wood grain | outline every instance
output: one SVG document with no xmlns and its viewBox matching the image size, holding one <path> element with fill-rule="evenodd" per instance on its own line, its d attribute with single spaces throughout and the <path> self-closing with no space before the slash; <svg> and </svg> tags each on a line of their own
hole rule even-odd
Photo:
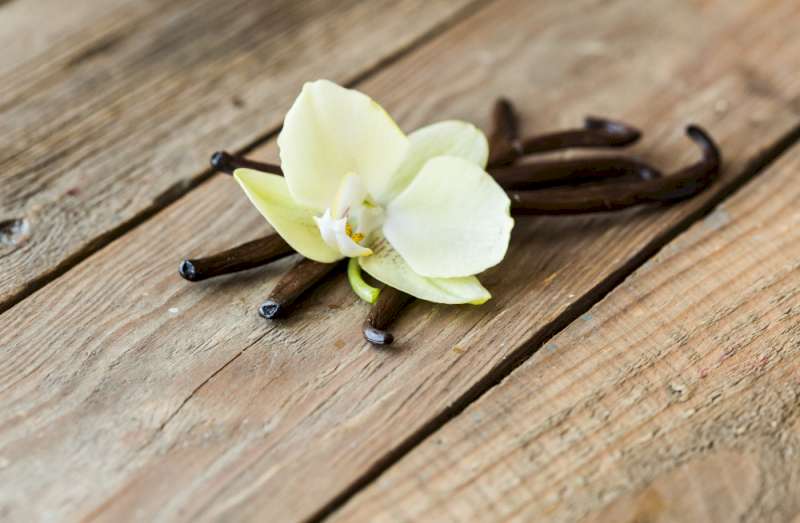
<svg viewBox="0 0 800 523">
<path fill-rule="evenodd" d="M 0 312 L 169 202 L 179 197 L 208 175 L 208 158 L 217 148 L 242 149 L 276 130 L 288 105 L 304 81 L 324 76 L 344 83 L 351 82 L 452 20 L 471 0 L 336 2 L 321 0 L 264 2 L 259 0 L 85 1 L 62 17 L 62 0 L 31 0 L 0 7 L 0 42 L 12 50 L 0 59 L 0 287 Z M 405 20 L 423 10 L 411 25 Z"/>
<path fill-rule="evenodd" d="M 655 2 L 644 11 L 636 1 L 547 3 L 505 0 L 492 4 L 359 86 L 384 104 L 407 130 L 439 119 L 460 118 L 486 125 L 491 102 L 499 94 L 509 95 L 525 113 L 525 132 L 573 126 L 588 112 L 629 119 L 649 133 L 637 152 L 668 170 L 695 159 L 697 154 L 681 130 L 691 120 L 706 126 L 720 142 L 727 159 L 723 180 L 702 198 L 670 209 L 644 209 L 593 217 L 518 220 L 509 258 L 483 278 L 496 297 L 483 307 L 445 307 L 418 302 L 410 306 L 395 328 L 398 338 L 391 350 L 375 351 L 362 340 L 359 328 L 369 309 L 354 297 L 343 278 L 331 279 L 287 322 L 265 323 L 254 310 L 291 261 L 194 286 L 174 275 L 180 258 L 212 252 L 263 234 L 266 226 L 228 177 L 216 177 L 1 316 L 0 383 L 0 453 L 8 462 L 0 471 L 6 515 L 24 520 L 47 514 L 55 519 L 244 520 L 296 521 L 322 514 L 510 370 L 562 324 L 614 286 L 631 269 L 748 172 L 748 163 L 796 125 L 800 41 L 792 37 L 800 15 L 794 2 Z M 256 152 L 258 157 L 274 157 L 272 146 Z"/>
<path fill-rule="evenodd" d="M 44 54 L 50 55 L 70 52 L 69 43 L 70 37 L 79 37 L 80 32 L 86 32 L 96 20 L 107 19 L 112 12 L 133 17 L 143 10 L 151 9 L 153 2 L 133 2 L 129 0 L 85 1 L 72 3 L 69 9 L 63 9 L 63 3 L 59 0 L 9 0 L 0 2 L 0 45 L 4 52 L 0 56 L 0 75 L 6 75 L 13 69 Z M 6 76 L 3 81 L 9 81 Z"/>
<path fill-rule="evenodd" d="M 800 213 L 797 208 L 800 147 L 796 147 L 775 165 L 674 241 L 582 317 L 550 341 L 520 368 L 409 454 L 337 514 L 332 521 L 530 521 L 655 522 L 789 521 L 800 512 L 800 324 Z"/>
</svg>

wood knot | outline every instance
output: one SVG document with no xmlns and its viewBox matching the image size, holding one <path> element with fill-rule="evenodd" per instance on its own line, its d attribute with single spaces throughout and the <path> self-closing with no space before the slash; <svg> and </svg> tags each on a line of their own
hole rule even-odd
<svg viewBox="0 0 800 523">
<path fill-rule="evenodd" d="M 668 388 L 670 394 L 674 400 L 681 402 L 685 401 L 689 399 L 690 392 L 688 387 L 684 384 L 679 382 L 670 382 Z"/>
<path fill-rule="evenodd" d="M 15 247 L 23 245 L 30 238 L 30 226 L 28 220 L 20 218 L 14 219 L 0 221 L 0 245 L 5 245 Z"/>
</svg>

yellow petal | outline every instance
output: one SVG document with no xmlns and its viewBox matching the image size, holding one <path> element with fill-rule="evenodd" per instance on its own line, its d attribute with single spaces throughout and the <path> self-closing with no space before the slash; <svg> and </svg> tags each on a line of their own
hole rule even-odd
<svg viewBox="0 0 800 523">
<path fill-rule="evenodd" d="M 361 178 L 371 196 L 380 202 L 399 164 L 405 156 L 409 145 L 408 139 L 384 110 L 366 95 L 357 91 L 344 88 L 326 80 L 307 83 L 287 114 L 278 141 L 282 167 L 291 193 L 296 201 L 308 207 L 321 211 L 331 206 L 343 178 L 350 172 Z"/>
<path fill-rule="evenodd" d="M 475 164 L 461 158 L 443 156 L 429 160 L 408 187 L 388 205 L 383 230 L 386 238 L 415 272 L 423 276 L 448 278 L 474 275 L 499 263 L 507 251 L 513 220 L 510 216 L 510 199 L 491 176 Z"/>
<path fill-rule="evenodd" d="M 461 304 L 465 303 L 480 304 L 491 298 L 490 293 L 482 286 L 477 278 L 473 276 L 457 278 L 430 278 L 421 276 L 415 273 L 385 239 L 380 239 L 373 246 L 373 255 L 366 257 L 357 258 L 361 267 L 373 277 L 388 285 L 420 299 L 438 303 L 453 304 Z"/>
<path fill-rule="evenodd" d="M 325 243 L 314 220 L 315 211 L 297 204 L 292 198 L 285 181 L 282 177 L 249 169 L 236 169 L 234 176 L 250 200 L 283 239 L 300 254 L 318 262 L 329 263 L 342 258 L 340 253 Z"/>
</svg>

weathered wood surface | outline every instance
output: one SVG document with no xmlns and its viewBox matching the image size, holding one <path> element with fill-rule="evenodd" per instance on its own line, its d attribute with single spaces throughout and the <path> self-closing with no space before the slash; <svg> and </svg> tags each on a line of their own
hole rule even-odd
<svg viewBox="0 0 800 523">
<path fill-rule="evenodd" d="M 285 110 L 304 81 L 324 76 L 347 84 L 452 19 L 470 0 L 337 1 L 185 0 L 176 1 L 104 0 L 73 2 L 67 10 L 62 0 L 23 0 L 0 6 L 0 43 L 5 51 L 0 59 L 0 261 L 0 312 L 126 229 L 192 188 L 207 175 L 208 156 L 220 145 L 238 150 L 269 135 L 280 124 Z"/>
<path fill-rule="evenodd" d="M 133 16 L 136 9 L 149 9 L 152 2 L 133 2 L 129 0 L 116 0 L 73 2 L 68 9 L 63 9 L 64 4 L 59 0 L 5 0 L 0 2 L 0 48 L 4 49 L 0 57 L 0 74 L 5 75 L 15 67 L 25 63 L 44 53 L 69 53 L 71 50 L 60 45 L 83 31 L 91 30 L 93 21 L 109 16 L 114 10 L 127 9 L 125 16 Z M 4 77 L 4 83 L 8 81 L 8 77 Z"/>
<path fill-rule="evenodd" d="M 254 309 L 290 262 L 193 286 L 174 274 L 180 257 L 211 252 L 264 233 L 263 222 L 228 178 L 218 176 L 0 316 L 0 372 L 6 376 L 0 402 L 0 453 L 5 513 L 20 520 L 35 517 L 117 519 L 295 520 L 313 516 L 370 476 L 511 369 L 553 331 L 617 283 L 623 275 L 738 179 L 748 162 L 796 125 L 800 41 L 792 37 L 800 15 L 793 2 L 656 2 L 644 10 L 634 1 L 535 4 L 521 0 L 503 0 L 492 4 L 359 86 L 385 104 L 406 129 L 453 116 L 486 125 L 491 98 L 505 93 L 527 114 L 526 130 L 573 126 L 588 112 L 627 118 L 649 131 L 638 152 L 668 169 L 696 159 L 698 153 L 682 134 L 682 126 L 692 120 L 707 126 L 719 140 L 728 159 L 723 179 L 709 194 L 676 208 L 640 210 L 595 217 L 519 220 L 510 257 L 485 278 L 496 298 L 480 308 L 413 304 L 397 325 L 398 343 L 389 351 L 375 351 L 362 342 L 359 327 L 366 312 L 341 277 L 327 282 L 291 320 L 270 324 L 257 317 Z M 269 148 L 257 152 L 265 158 L 275 153 Z"/>
<path fill-rule="evenodd" d="M 555 337 L 510 376 L 424 442 L 344 507 L 333 521 L 517 521 L 670 522 L 791 521 L 800 516 L 800 213 L 796 204 L 800 199 L 800 147 L 795 147 L 765 173 L 663 249 L 597 305 Z"/>
</svg>

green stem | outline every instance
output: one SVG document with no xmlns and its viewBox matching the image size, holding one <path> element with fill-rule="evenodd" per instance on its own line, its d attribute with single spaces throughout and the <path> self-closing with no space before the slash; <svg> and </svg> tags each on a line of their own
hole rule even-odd
<svg viewBox="0 0 800 523">
<path fill-rule="evenodd" d="M 368 303 L 373 304 L 376 302 L 380 293 L 380 289 L 371 286 L 366 283 L 362 277 L 361 273 L 361 269 L 357 258 L 354 257 L 349 260 L 347 273 L 350 284 L 355 294 Z"/>
</svg>

